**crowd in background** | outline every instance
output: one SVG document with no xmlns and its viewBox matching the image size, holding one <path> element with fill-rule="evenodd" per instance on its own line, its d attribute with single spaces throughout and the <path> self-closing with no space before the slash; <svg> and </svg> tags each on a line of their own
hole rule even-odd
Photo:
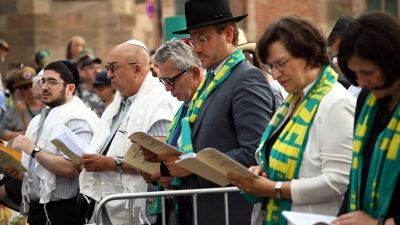
<svg viewBox="0 0 400 225">
<path fill-rule="evenodd" d="M 258 176 L 257 180 L 230 171 L 226 176 L 230 184 L 239 188 L 241 193 L 229 193 L 229 224 L 290 224 L 281 212 L 288 211 L 337 216 L 332 223 L 336 225 L 353 224 L 389 225 L 400 224 L 400 188 L 398 180 L 400 158 L 400 75 L 400 20 L 388 14 L 379 12 L 364 13 L 356 19 L 346 16 L 339 18 L 328 38 L 324 37 L 318 27 L 313 22 L 296 15 L 287 15 L 277 19 L 268 26 L 256 43 L 248 43 L 238 24 L 248 14 L 234 17 L 225 1 L 206 0 L 202 1 L 189 0 L 185 3 L 186 29 L 173 32 L 177 34 L 189 34 L 190 38 L 172 39 L 151 51 L 139 40 L 129 40 L 113 48 L 106 63 L 95 55 L 82 36 L 73 36 L 67 45 L 66 58 L 59 60 L 51 59 L 50 50 L 44 49 L 35 55 L 36 68 L 32 68 L 21 63 L 10 63 L 8 73 L 3 76 L 0 98 L 0 138 L 7 141 L 15 137 L 13 146 L 23 150 L 22 163 L 29 170 L 25 174 L 14 168 L 4 168 L 6 175 L 22 181 L 22 205 L 29 197 L 28 222 L 34 225 L 57 221 L 56 224 L 82 224 L 90 222 L 94 203 L 111 194 L 137 192 L 212 188 L 218 185 L 176 164 L 180 155 L 158 155 L 142 146 L 137 146 L 147 163 L 161 163 L 156 173 L 148 174 L 131 167 L 123 162 L 124 155 L 132 144 L 121 131 L 132 133 L 141 131 L 159 139 L 180 150 L 183 154 L 196 153 L 208 147 L 214 148 L 238 162 Z M 193 215 L 193 199 L 184 196 L 165 198 L 167 224 L 193 224 L 196 217 L 199 224 L 225 224 L 223 195 L 197 196 L 197 215 Z M 102 224 L 127 224 L 131 218 L 139 224 L 161 224 L 161 198 L 134 199 L 133 219 L 126 199 L 107 203 L 100 216 Z M 55 137 L 60 126 L 65 126 L 90 146 L 79 163 L 73 163 L 49 141 Z M 0 56 L 3 60 L 12 48 L 4 40 L 0 40 Z"/>
</svg>

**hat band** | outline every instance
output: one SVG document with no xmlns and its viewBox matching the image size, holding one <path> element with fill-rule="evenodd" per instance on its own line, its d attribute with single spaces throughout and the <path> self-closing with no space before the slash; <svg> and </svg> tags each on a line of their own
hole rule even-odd
<svg viewBox="0 0 400 225">
<path fill-rule="evenodd" d="M 232 18 L 233 20 L 233 17 L 231 13 L 220 13 L 218 14 L 214 14 L 214 15 L 203 18 L 202 19 L 201 21 L 197 21 L 189 24 L 188 22 L 187 26 L 188 28 L 192 27 L 204 22 L 220 19 L 225 18 Z"/>
</svg>

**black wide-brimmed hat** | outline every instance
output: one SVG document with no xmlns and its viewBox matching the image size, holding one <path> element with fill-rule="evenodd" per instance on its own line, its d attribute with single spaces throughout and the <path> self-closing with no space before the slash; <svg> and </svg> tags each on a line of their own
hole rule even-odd
<svg viewBox="0 0 400 225">
<path fill-rule="evenodd" d="M 178 31 L 173 32 L 173 34 L 189 34 L 189 30 L 203 27 L 215 24 L 232 20 L 239 22 L 248 15 L 246 14 L 241 16 L 233 17 L 227 0 L 188 0 L 185 4 L 186 29 Z"/>
</svg>

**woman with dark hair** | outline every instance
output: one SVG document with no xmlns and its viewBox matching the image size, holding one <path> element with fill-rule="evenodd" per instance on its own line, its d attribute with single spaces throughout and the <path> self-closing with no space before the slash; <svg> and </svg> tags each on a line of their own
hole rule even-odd
<svg viewBox="0 0 400 225">
<path fill-rule="evenodd" d="M 270 67 L 273 76 L 285 89 L 289 94 L 278 109 L 267 128 L 261 140 L 256 156 L 259 166 L 251 167 L 251 171 L 260 176 L 260 179 L 249 179 L 232 173 L 228 173 L 228 180 L 246 193 L 246 199 L 254 203 L 259 202 L 264 204 L 265 213 L 264 224 L 287 224 L 286 220 L 282 215 L 282 211 L 290 211 L 311 213 L 327 215 L 336 215 L 338 211 L 348 184 L 351 159 L 351 148 L 355 102 L 355 98 L 341 85 L 337 81 L 338 74 L 331 68 L 324 36 L 310 22 L 298 16 L 290 15 L 281 18 L 271 24 L 259 40 L 257 44 L 257 49 L 261 62 Z"/>
<path fill-rule="evenodd" d="M 353 161 L 350 178 L 350 183 L 337 220 L 333 223 L 338 225 L 347 224 L 370 224 L 374 225 L 393 224 L 400 224 L 400 186 L 398 177 L 400 172 L 400 103 L 400 21 L 389 14 L 378 12 L 364 14 L 358 18 L 348 27 L 339 47 L 339 63 L 345 76 L 354 84 L 363 88 L 358 98 L 355 116 L 355 127 L 353 149 Z"/>
</svg>

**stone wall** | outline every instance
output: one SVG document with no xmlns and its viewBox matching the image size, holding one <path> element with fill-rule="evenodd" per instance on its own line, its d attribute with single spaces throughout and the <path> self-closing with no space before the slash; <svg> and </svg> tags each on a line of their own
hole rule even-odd
<svg viewBox="0 0 400 225">
<path fill-rule="evenodd" d="M 0 39 L 6 40 L 11 47 L 5 63 L 0 64 L 0 72 L 5 73 L 9 62 L 22 62 L 34 66 L 34 53 L 45 48 L 50 49 L 52 61 L 65 58 L 67 44 L 70 38 L 75 35 L 81 35 L 86 39 L 87 47 L 92 48 L 97 56 L 106 62 L 109 52 L 114 46 L 132 38 L 141 40 L 151 49 L 157 48 L 164 40 L 159 38 L 157 15 L 152 19 L 147 16 L 145 4 L 134 0 L 83 0 L 79 1 L 69 0 L 0 0 Z M 231 8 L 234 15 L 250 14 L 239 25 L 244 31 L 249 42 L 255 42 L 270 23 L 275 19 L 287 13 L 294 13 L 309 18 L 319 25 L 326 36 L 335 22 L 342 15 L 356 16 L 366 10 L 366 0 L 260 0 L 230 0 Z M 162 14 L 162 28 L 164 28 L 164 18 L 174 16 L 176 9 L 183 9 L 174 3 L 183 4 L 181 0 L 161 0 Z"/>
</svg>

